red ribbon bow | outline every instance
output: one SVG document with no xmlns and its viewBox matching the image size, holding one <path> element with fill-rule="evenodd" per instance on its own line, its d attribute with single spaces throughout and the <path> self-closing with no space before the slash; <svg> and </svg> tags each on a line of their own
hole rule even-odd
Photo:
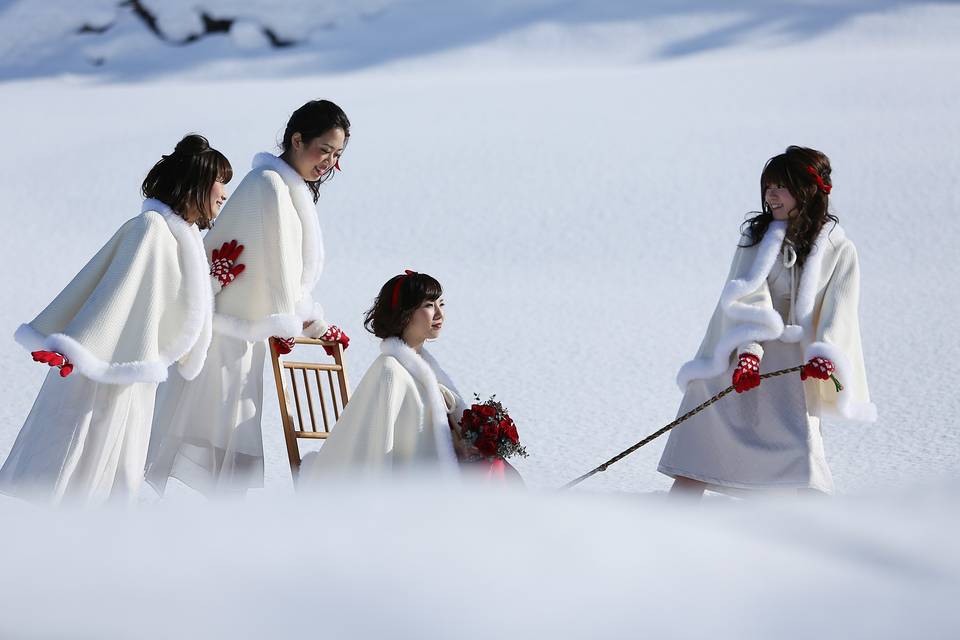
<svg viewBox="0 0 960 640">
<path fill-rule="evenodd" d="M 391 308 L 397 308 L 399 304 L 399 298 L 401 285 L 408 276 L 417 274 L 417 272 L 407 269 L 404 274 L 398 277 L 393 290 L 392 295 Z"/>
<path fill-rule="evenodd" d="M 814 177 L 818 185 L 819 189 L 823 191 L 825 194 L 829 195 L 832 189 L 832 185 L 826 184 L 821 176 L 813 166 L 807 166 L 807 172 Z"/>
</svg>

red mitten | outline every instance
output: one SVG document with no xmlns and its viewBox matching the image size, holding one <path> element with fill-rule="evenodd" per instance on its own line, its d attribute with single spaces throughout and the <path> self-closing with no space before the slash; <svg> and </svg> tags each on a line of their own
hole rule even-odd
<svg viewBox="0 0 960 640">
<path fill-rule="evenodd" d="M 62 377 L 66 377 L 72 373 L 74 366 L 60 353 L 48 351 L 35 351 L 31 353 L 34 361 L 44 363 L 51 367 L 57 367 L 60 369 L 59 374 Z"/>
<path fill-rule="evenodd" d="M 210 275 L 217 278 L 223 288 L 231 282 L 245 269 L 245 265 L 241 264 L 234 264 L 244 249 L 244 245 L 238 245 L 237 240 L 233 240 L 229 242 L 225 242 L 219 250 L 215 249 L 212 254 Z"/>
<path fill-rule="evenodd" d="M 328 329 L 320 338 L 321 340 L 330 342 L 339 343 L 342 345 L 343 349 L 347 349 L 350 341 L 349 337 L 336 325 L 330 325 Z M 333 356 L 334 352 L 334 348 L 332 346 L 324 345 L 324 348 L 328 356 Z"/>
<path fill-rule="evenodd" d="M 806 363 L 801 371 L 801 379 L 805 380 L 810 377 L 822 380 L 828 380 L 835 371 L 835 366 L 830 359 L 818 356 L 812 358 Z"/>
<path fill-rule="evenodd" d="M 747 391 L 760 385 L 761 381 L 759 371 L 760 360 L 758 356 L 750 353 L 742 353 L 739 357 L 739 363 L 732 376 L 732 383 L 736 391 L 740 393 Z"/>
<path fill-rule="evenodd" d="M 278 353 L 282 355 L 289 354 L 295 346 L 295 338 L 283 338 L 274 336 L 271 339 L 276 347 Z"/>
</svg>

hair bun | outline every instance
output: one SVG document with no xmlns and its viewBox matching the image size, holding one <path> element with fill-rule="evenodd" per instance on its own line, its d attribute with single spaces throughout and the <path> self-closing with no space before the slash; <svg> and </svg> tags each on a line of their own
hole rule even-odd
<svg viewBox="0 0 960 640">
<path fill-rule="evenodd" d="M 191 156 L 201 153 L 210 149 L 209 142 L 204 136 L 197 134 L 188 134 L 177 144 L 172 155 L 181 156 Z"/>
</svg>

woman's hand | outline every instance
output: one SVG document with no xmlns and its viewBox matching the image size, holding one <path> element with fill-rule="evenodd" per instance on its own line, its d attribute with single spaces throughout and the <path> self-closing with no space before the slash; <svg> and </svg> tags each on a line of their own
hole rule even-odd
<svg viewBox="0 0 960 640">
<path fill-rule="evenodd" d="M 243 251 L 244 246 L 237 243 L 237 239 L 229 242 L 225 242 L 219 250 L 215 249 L 212 254 L 210 275 L 215 278 L 220 282 L 221 287 L 225 287 L 233 281 L 245 268 L 245 264 L 236 264 L 236 261 Z"/>
<path fill-rule="evenodd" d="M 828 380 L 835 371 L 835 366 L 833 362 L 827 358 L 818 356 L 812 358 L 806 363 L 801 371 L 801 379 L 805 380 L 810 377 L 822 380 Z"/>
<path fill-rule="evenodd" d="M 74 366 L 67 359 L 64 355 L 57 352 L 47 351 L 35 351 L 31 353 L 34 361 L 44 363 L 51 367 L 60 367 L 59 375 L 64 378 L 72 373 Z"/>
<path fill-rule="evenodd" d="M 273 336 L 271 339 L 279 355 L 290 354 L 296 343 L 294 338 L 284 338 Z"/>
<path fill-rule="evenodd" d="M 760 385 L 761 380 L 759 372 L 760 359 L 756 355 L 749 353 L 743 353 L 739 355 L 739 363 L 732 376 L 732 384 L 737 392 L 740 393 L 747 391 Z"/>
</svg>

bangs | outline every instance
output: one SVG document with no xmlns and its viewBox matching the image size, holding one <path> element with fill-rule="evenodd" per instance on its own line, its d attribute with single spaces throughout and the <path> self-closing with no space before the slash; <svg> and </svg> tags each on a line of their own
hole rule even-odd
<svg viewBox="0 0 960 640">
<path fill-rule="evenodd" d="M 228 159 L 219 151 L 211 149 L 214 155 L 214 167 L 216 171 L 216 180 L 220 181 L 225 184 L 229 183 L 232 180 L 233 174 L 232 166 Z"/>
<path fill-rule="evenodd" d="M 761 177 L 761 190 L 771 184 L 778 184 L 786 186 L 793 184 L 790 178 L 787 159 L 785 153 L 771 159 L 764 168 Z"/>
<path fill-rule="evenodd" d="M 418 305 L 425 301 L 437 301 L 443 294 L 442 286 L 436 279 L 426 274 L 418 274 L 410 277 L 413 293 L 415 298 L 419 298 L 421 301 Z"/>
</svg>

